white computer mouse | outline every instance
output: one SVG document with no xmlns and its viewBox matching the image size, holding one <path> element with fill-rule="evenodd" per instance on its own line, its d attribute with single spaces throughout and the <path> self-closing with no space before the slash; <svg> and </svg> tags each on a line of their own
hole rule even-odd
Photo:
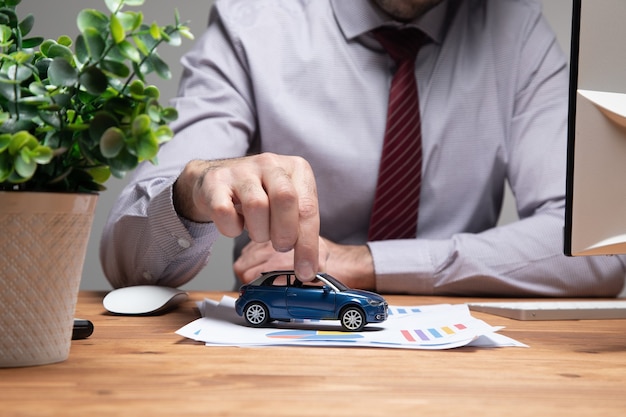
<svg viewBox="0 0 626 417">
<path fill-rule="evenodd" d="M 103 300 L 103 307 L 111 313 L 127 315 L 137 315 L 158 314 L 173 309 L 188 298 L 188 293 L 183 290 L 169 287 L 150 285 L 139 285 L 114 289 L 105 296 Z"/>
</svg>

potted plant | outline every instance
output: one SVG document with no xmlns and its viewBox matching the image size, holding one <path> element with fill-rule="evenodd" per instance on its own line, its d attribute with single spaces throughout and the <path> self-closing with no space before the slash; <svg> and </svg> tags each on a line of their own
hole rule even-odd
<svg viewBox="0 0 626 417">
<path fill-rule="evenodd" d="M 158 55 L 157 48 L 162 44 L 179 45 L 183 37 L 194 38 L 185 23 L 181 23 L 177 12 L 173 25 L 144 24 L 142 12 L 125 6 L 142 6 L 145 0 L 104 0 L 108 13 L 93 9 L 81 9 L 76 18 L 80 34 L 73 40 L 67 35 L 54 40 L 28 36 L 34 24 L 34 16 L 18 17 L 16 10 L 21 0 L 0 0 L 0 223 L 3 229 L 0 239 L 3 257 L 0 279 L 3 288 L 0 292 L 0 367 L 34 365 L 63 361 L 68 358 L 74 314 L 86 248 L 97 197 L 110 175 L 121 178 L 143 161 L 156 162 L 158 147 L 174 136 L 167 124 L 177 118 L 176 110 L 159 104 L 159 89 L 147 82 L 146 76 L 152 72 L 163 78 L 171 78 L 168 64 Z"/>
</svg>

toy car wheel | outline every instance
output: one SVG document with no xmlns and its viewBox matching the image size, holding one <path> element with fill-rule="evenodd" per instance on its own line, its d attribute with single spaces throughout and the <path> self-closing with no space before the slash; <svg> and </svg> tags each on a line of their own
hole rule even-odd
<svg viewBox="0 0 626 417">
<path fill-rule="evenodd" d="M 267 308 L 261 303 L 257 302 L 252 302 L 245 307 L 244 312 L 244 317 L 247 322 L 251 325 L 255 327 L 260 327 L 266 324 L 269 320 L 269 316 Z"/>
<path fill-rule="evenodd" d="M 366 324 L 366 318 L 364 313 L 359 307 L 349 306 L 342 311 L 340 318 L 341 324 L 344 329 L 348 331 L 361 331 Z"/>
</svg>

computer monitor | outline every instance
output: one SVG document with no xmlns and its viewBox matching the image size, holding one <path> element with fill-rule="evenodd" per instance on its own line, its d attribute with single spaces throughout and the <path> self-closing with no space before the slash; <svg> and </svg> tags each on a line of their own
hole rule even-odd
<svg viewBox="0 0 626 417">
<path fill-rule="evenodd" d="M 571 256 L 626 254 L 626 0 L 573 0 L 570 77 L 566 198 L 564 253 Z"/>
</svg>

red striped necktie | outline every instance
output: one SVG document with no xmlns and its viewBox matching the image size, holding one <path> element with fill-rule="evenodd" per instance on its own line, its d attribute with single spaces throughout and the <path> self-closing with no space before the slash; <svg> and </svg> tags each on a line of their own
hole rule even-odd
<svg viewBox="0 0 626 417">
<path fill-rule="evenodd" d="M 415 60 L 420 47 L 427 37 L 416 28 L 399 29 L 387 28 L 379 28 L 372 33 L 395 62 L 397 68 L 391 83 L 386 128 L 378 179 L 368 234 L 368 241 L 415 238 L 416 234 L 421 181 L 422 150 L 421 139 L 421 126 L 417 84 L 415 77 Z"/>
</svg>

